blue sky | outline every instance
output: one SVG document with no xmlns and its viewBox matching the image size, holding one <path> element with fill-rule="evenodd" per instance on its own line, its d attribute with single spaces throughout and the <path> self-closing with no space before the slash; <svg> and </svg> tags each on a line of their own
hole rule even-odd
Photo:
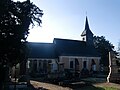
<svg viewBox="0 0 120 90">
<path fill-rule="evenodd" d="M 28 38 L 28 41 L 35 42 L 52 42 L 53 40 L 53 38 L 63 38 L 68 39 L 81 40 L 81 34 L 84 29 L 85 24 L 85 20 L 86 14 L 87 16 L 91 31 L 95 34 L 93 35 L 101 36 L 105 36 L 105 38 L 111 42 L 117 48 L 118 43 L 120 40 L 120 14 L 119 10 L 120 6 L 120 0 L 30 0 L 34 3 L 41 9 L 42 9 L 44 14 L 42 18 L 42 27 L 39 27 L 37 26 L 30 30 L 30 34 Z M 21 0 L 19 1 L 23 1 L 25 0 Z M 86 13 L 87 11 L 87 14 Z"/>
</svg>

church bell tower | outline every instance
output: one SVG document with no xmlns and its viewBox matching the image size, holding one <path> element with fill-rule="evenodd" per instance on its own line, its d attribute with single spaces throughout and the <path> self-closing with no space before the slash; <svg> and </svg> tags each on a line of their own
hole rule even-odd
<svg viewBox="0 0 120 90">
<path fill-rule="evenodd" d="M 87 45 L 93 45 L 93 34 L 90 29 L 89 26 L 87 17 L 86 15 L 85 28 L 81 35 L 83 41 L 85 41 Z"/>
</svg>

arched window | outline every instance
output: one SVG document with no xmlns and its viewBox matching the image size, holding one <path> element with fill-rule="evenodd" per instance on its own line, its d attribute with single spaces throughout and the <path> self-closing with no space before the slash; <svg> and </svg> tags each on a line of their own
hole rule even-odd
<svg viewBox="0 0 120 90">
<path fill-rule="evenodd" d="M 86 68 L 87 66 L 87 62 L 85 60 L 83 63 L 83 68 Z"/>
<path fill-rule="evenodd" d="M 96 71 L 96 64 L 94 60 L 95 59 L 92 59 L 91 68 L 92 71 Z"/>
<path fill-rule="evenodd" d="M 79 62 L 77 58 L 75 58 L 75 65 L 79 65 Z"/>
<path fill-rule="evenodd" d="M 79 62 L 77 58 L 75 58 L 75 70 L 79 70 Z"/>
<path fill-rule="evenodd" d="M 70 61 L 70 68 L 73 68 L 73 61 Z"/>
</svg>

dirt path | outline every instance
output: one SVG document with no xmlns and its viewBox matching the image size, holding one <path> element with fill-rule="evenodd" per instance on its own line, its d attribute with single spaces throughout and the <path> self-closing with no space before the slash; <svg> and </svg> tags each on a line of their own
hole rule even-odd
<svg viewBox="0 0 120 90">
<path fill-rule="evenodd" d="M 73 90 L 69 88 L 68 87 L 64 87 L 60 86 L 47 83 L 40 82 L 34 81 L 30 81 L 31 83 L 35 88 L 42 87 L 48 90 Z"/>
</svg>

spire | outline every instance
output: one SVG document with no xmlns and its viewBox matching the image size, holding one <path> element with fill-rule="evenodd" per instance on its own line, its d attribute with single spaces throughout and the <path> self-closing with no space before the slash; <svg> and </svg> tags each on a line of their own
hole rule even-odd
<svg viewBox="0 0 120 90">
<path fill-rule="evenodd" d="M 87 16 L 86 17 L 85 28 L 85 30 L 90 30 L 89 27 Z"/>
<path fill-rule="evenodd" d="M 82 32 L 81 36 L 83 40 L 84 41 L 85 41 L 87 45 L 93 45 L 93 34 L 90 29 L 89 26 L 87 17 L 86 15 L 85 28 L 83 32 Z"/>
<path fill-rule="evenodd" d="M 84 31 L 82 32 L 81 36 L 86 36 L 87 33 L 89 36 L 89 34 L 93 34 L 90 29 L 89 26 L 87 17 L 86 15 L 85 27 Z"/>
</svg>

